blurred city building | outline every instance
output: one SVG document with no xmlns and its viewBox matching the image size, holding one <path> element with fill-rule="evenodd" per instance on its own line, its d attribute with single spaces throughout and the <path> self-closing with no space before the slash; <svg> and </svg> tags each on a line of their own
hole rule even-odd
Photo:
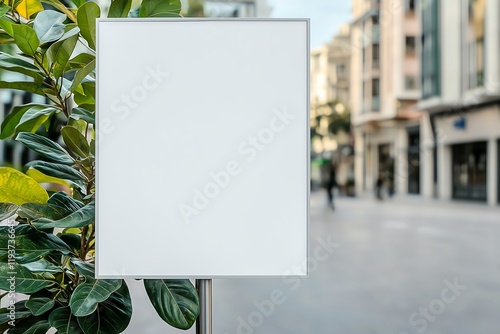
<svg viewBox="0 0 500 334">
<path fill-rule="evenodd" d="M 337 168 L 337 182 L 346 193 L 353 194 L 355 189 L 346 189 L 354 185 L 354 177 L 353 172 L 354 168 L 353 153 L 351 141 L 349 108 L 350 76 L 350 54 L 345 51 L 345 47 L 350 41 L 350 26 L 346 24 L 340 28 L 338 32 L 329 43 L 323 45 L 311 51 L 311 74 L 310 78 L 311 100 L 311 125 L 312 155 L 312 176 L 313 186 L 319 186 L 325 183 L 328 176 L 328 165 L 334 163 Z"/>
<path fill-rule="evenodd" d="M 441 199 L 454 199 L 482 201 L 494 205 L 500 201 L 500 158 L 499 154 L 500 128 L 500 8 L 498 0 L 420 0 L 420 18 L 422 22 L 421 51 L 422 71 L 422 97 L 417 107 L 425 112 L 422 124 L 423 143 L 421 152 L 422 162 L 422 194 L 428 197 L 436 196 Z"/>
<path fill-rule="evenodd" d="M 192 1 L 192 0 L 188 2 L 188 7 L 192 7 L 194 3 L 202 4 L 203 10 L 203 15 L 207 17 L 240 17 L 244 18 L 255 17 L 267 18 L 271 16 L 272 8 L 268 5 L 267 0 L 198 0 Z"/>
<path fill-rule="evenodd" d="M 419 83 L 420 69 L 418 58 L 417 38 L 420 34 L 420 23 L 416 14 L 416 2 L 412 0 L 352 0 L 354 20 L 351 25 L 351 44 L 349 49 L 351 56 L 351 110 L 356 156 L 355 171 L 356 189 L 357 195 L 372 192 L 378 179 L 383 181 L 390 194 L 420 193 L 420 157 L 419 153 L 420 131 L 420 113 L 414 107 L 420 96 L 420 87 Z"/>
</svg>

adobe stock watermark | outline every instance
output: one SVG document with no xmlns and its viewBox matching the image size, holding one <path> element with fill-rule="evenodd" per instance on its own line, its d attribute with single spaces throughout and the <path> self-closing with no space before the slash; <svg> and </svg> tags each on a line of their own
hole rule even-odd
<svg viewBox="0 0 500 334">
<path fill-rule="evenodd" d="M 422 333 L 428 329 L 430 323 L 436 321 L 437 317 L 445 312 L 447 305 L 454 303 L 457 299 L 469 286 L 460 284 L 457 277 L 455 277 L 453 283 L 446 279 L 443 281 L 446 287 L 441 290 L 440 297 L 430 301 L 427 307 L 420 307 L 418 311 L 411 314 L 408 320 L 410 325 L 415 328 L 418 333 Z M 398 334 L 410 334 L 408 331 L 402 331 Z"/>
<path fill-rule="evenodd" d="M 282 278 L 282 281 L 288 289 L 274 289 L 269 293 L 269 297 L 263 300 L 253 300 L 254 310 L 244 317 L 240 316 L 236 317 L 236 334 L 251 334 L 258 333 L 257 329 L 265 323 L 265 320 L 271 317 L 280 305 L 284 304 L 287 300 L 287 293 L 297 291 L 300 287 L 305 277 L 298 275 L 306 271 L 303 264 L 305 262 L 309 269 L 309 274 L 314 273 L 319 267 L 320 263 L 325 262 L 341 245 L 332 241 L 331 235 L 324 238 L 316 238 L 317 244 L 313 250 L 312 255 L 299 265 L 296 264 L 287 271 Z M 223 334 L 229 334 L 227 331 Z"/>
<path fill-rule="evenodd" d="M 220 195 L 230 184 L 232 180 L 244 171 L 244 165 L 252 162 L 258 158 L 259 154 L 272 144 L 275 138 L 279 136 L 293 120 L 296 116 L 285 108 L 273 110 L 273 115 L 268 121 L 267 125 L 255 133 L 247 137 L 239 143 L 236 150 L 239 158 L 228 161 L 222 170 L 212 171 L 208 172 L 208 181 L 203 185 L 192 190 L 193 196 L 190 203 L 179 203 L 178 208 L 181 215 L 185 223 L 191 223 L 192 218 L 198 215 L 210 205 L 212 201 Z"/>
<path fill-rule="evenodd" d="M 114 100 L 109 107 L 112 113 L 116 114 L 119 120 L 124 120 L 130 116 L 131 112 L 138 108 L 148 97 L 151 93 L 160 87 L 170 75 L 168 72 L 164 72 L 158 65 L 154 67 L 149 66 L 145 68 L 146 73 L 138 84 L 134 86 Z M 111 134 L 115 129 L 116 123 L 110 118 L 103 118 L 99 120 L 98 128 L 99 142 L 100 144 L 105 136 Z"/>
<path fill-rule="evenodd" d="M 8 263 L 8 267 L 9 271 L 6 273 L 9 275 L 6 279 L 9 284 L 9 289 L 7 292 L 8 302 L 8 306 L 6 307 L 9 312 L 8 316 L 9 318 L 8 325 L 15 328 L 16 312 L 16 274 L 17 276 L 16 267 L 16 262 L 15 258 L 16 252 L 16 248 L 15 229 L 16 223 L 14 219 L 10 218 L 7 222 L 7 228 L 8 238 L 7 245 Z"/>
</svg>

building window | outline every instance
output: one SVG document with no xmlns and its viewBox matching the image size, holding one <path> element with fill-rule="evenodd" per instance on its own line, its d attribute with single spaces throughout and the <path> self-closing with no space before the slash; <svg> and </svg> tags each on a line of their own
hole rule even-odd
<svg viewBox="0 0 500 334">
<path fill-rule="evenodd" d="M 372 57 L 373 67 L 377 67 L 379 66 L 379 62 L 380 52 L 379 44 L 373 44 L 372 47 Z"/>
<path fill-rule="evenodd" d="M 465 33 L 466 34 L 465 38 L 467 47 L 467 56 L 464 60 L 467 62 L 464 67 L 468 70 L 467 75 L 467 88 L 471 89 L 483 85 L 484 83 L 485 38 L 485 0 L 467 0 L 468 6 L 468 22 Z"/>
<path fill-rule="evenodd" d="M 441 78 L 440 73 L 440 69 L 439 28 L 438 22 L 439 12 L 439 0 L 421 0 L 422 20 L 421 51 L 421 65 L 422 63 L 421 78 L 422 94 L 424 99 L 430 97 L 440 95 L 440 82 Z"/>
<path fill-rule="evenodd" d="M 405 89 L 410 90 L 414 90 L 418 88 L 417 85 L 417 81 L 416 77 L 412 76 L 405 76 Z"/>
<path fill-rule="evenodd" d="M 413 36 L 406 36 L 405 39 L 405 47 L 406 55 L 415 55 L 416 49 L 416 38 Z"/>
<path fill-rule="evenodd" d="M 372 106 L 371 107 L 372 111 L 379 111 L 380 109 L 380 80 L 378 79 L 372 79 L 372 94 L 371 98 L 372 102 Z"/>
<path fill-rule="evenodd" d="M 410 12 L 411 13 L 415 11 L 415 0 L 406 0 L 405 3 L 405 8 L 406 12 Z"/>
<path fill-rule="evenodd" d="M 346 72 L 346 65 L 344 64 L 338 64 L 336 67 L 337 76 L 340 76 L 345 74 Z"/>
</svg>

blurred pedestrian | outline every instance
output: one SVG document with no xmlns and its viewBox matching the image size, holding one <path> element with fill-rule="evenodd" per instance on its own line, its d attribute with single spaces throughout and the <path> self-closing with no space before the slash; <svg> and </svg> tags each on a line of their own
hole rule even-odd
<svg viewBox="0 0 500 334">
<path fill-rule="evenodd" d="M 376 198 L 379 200 L 383 200 L 383 196 L 382 191 L 383 193 L 384 180 L 382 174 L 379 174 L 379 175 L 376 181 L 375 188 L 376 194 Z"/>
<path fill-rule="evenodd" d="M 328 198 L 328 204 L 331 209 L 334 210 L 334 188 L 338 186 L 336 176 L 336 165 L 332 163 L 329 167 L 329 176 L 326 185 L 327 194 Z"/>
</svg>

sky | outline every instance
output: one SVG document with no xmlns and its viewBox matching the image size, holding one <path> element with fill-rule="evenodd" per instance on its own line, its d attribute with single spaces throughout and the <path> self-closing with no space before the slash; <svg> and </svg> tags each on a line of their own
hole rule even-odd
<svg viewBox="0 0 500 334">
<path fill-rule="evenodd" d="M 272 17 L 279 18 L 310 18 L 311 22 L 311 48 L 316 48 L 329 41 L 335 35 L 342 24 L 351 22 L 351 0 L 266 0 L 272 8 L 273 7 Z"/>
</svg>

